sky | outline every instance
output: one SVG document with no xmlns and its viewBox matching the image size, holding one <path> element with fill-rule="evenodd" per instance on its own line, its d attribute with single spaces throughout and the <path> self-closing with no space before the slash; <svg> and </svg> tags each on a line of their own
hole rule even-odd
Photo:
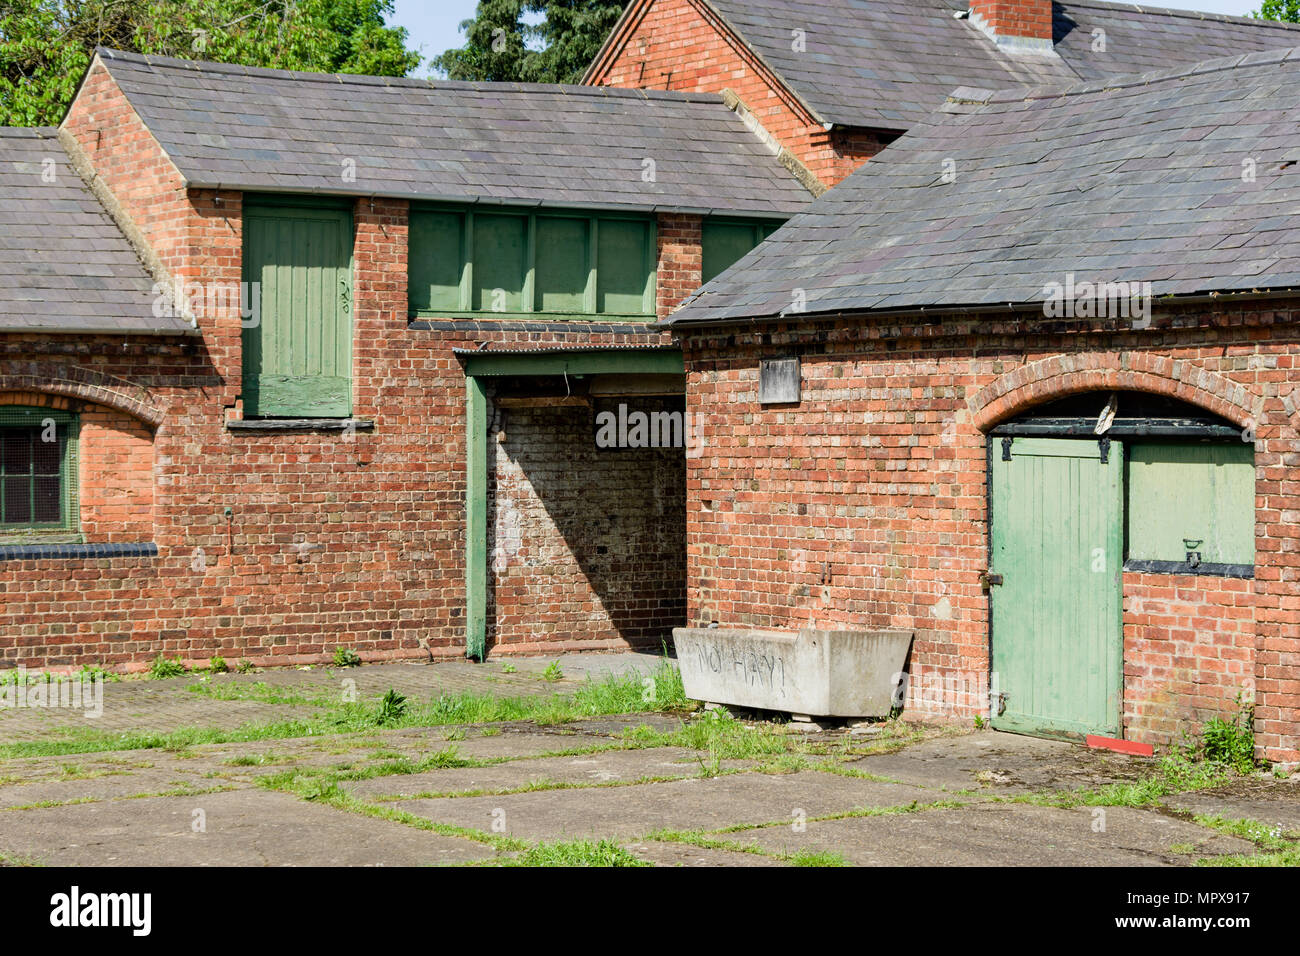
<svg viewBox="0 0 1300 956">
<path fill-rule="evenodd" d="M 473 16 L 477 5 L 476 0 L 395 0 L 394 24 L 405 27 L 410 33 L 409 45 L 418 50 L 427 58 L 463 44 L 463 37 L 458 30 L 458 23 Z M 1259 0 L 1158 0 L 1155 6 L 1195 10 L 1240 16 L 1245 16 L 1259 7 Z M 426 76 L 429 72 L 427 64 L 416 73 Z"/>
</svg>

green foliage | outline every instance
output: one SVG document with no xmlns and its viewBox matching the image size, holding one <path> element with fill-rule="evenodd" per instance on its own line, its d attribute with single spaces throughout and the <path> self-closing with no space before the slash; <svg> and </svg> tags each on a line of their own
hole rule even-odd
<svg viewBox="0 0 1300 956">
<path fill-rule="evenodd" d="M 166 659 L 164 655 L 160 654 L 152 662 L 149 671 L 150 677 L 154 679 L 162 679 L 182 676 L 186 673 L 186 669 L 180 657 L 170 660 Z"/>
<path fill-rule="evenodd" d="M 539 844 L 530 848 L 513 861 L 514 865 L 526 867 L 642 867 L 651 865 L 636 857 L 613 841 L 607 840 L 594 841 L 578 840 L 564 843 Z"/>
<path fill-rule="evenodd" d="M 208 671 L 213 674 L 227 673 L 230 669 L 223 656 L 218 655 L 210 658 Z"/>
<path fill-rule="evenodd" d="M 1254 704 L 1239 693 L 1236 698 L 1237 712 L 1230 718 L 1212 717 L 1204 724 L 1202 732 L 1202 752 L 1205 760 L 1230 766 L 1240 774 L 1250 774 L 1257 768 L 1254 753 Z"/>
<path fill-rule="evenodd" d="M 352 667 L 361 665 L 361 660 L 358 653 L 349 648 L 337 647 L 333 655 L 333 664 L 337 667 Z"/>
<path fill-rule="evenodd" d="M 405 75 L 420 64 L 421 56 L 405 47 L 406 30 L 387 26 L 384 19 L 393 13 L 392 0 L 0 0 L 0 125 L 25 126 L 58 124 L 98 45 L 134 52 L 285 69 L 383 75 Z"/>
<path fill-rule="evenodd" d="M 1254 18 L 1278 21 L 1293 22 L 1300 22 L 1300 0 L 1262 0 L 1261 9 L 1251 14 Z"/>
<path fill-rule="evenodd" d="M 461 28 L 466 34 L 466 45 L 431 59 L 434 66 L 452 80 L 513 81 L 548 83 L 577 83 L 600 48 L 625 7 L 625 0 L 479 0 L 475 18 L 461 22 Z M 541 14 L 541 22 L 525 23 L 526 14 Z"/>
<path fill-rule="evenodd" d="M 376 724 L 384 726 L 400 721 L 407 713 L 407 698 L 391 687 L 381 700 L 375 719 Z"/>
<path fill-rule="evenodd" d="M 555 682 L 563 679 L 563 674 L 558 661 L 553 661 L 546 667 L 542 673 L 543 679 L 551 682 Z"/>
<path fill-rule="evenodd" d="M 502 673 L 509 674 L 517 673 L 518 670 L 519 669 L 512 664 L 507 662 L 503 664 L 502 669 Z"/>
<path fill-rule="evenodd" d="M 237 673 L 244 674 L 252 673 L 255 669 L 255 667 L 250 659 L 242 658 L 237 665 Z"/>
</svg>

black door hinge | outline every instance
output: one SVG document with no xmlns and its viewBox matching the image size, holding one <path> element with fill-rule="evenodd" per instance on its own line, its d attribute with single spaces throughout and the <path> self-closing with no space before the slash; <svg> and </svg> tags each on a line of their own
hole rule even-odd
<svg viewBox="0 0 1300 956">
<path fill-rule="evenodd" d="M 1002 461 L 1011 461 L 1012 457 L 1011 452 L 1014 439 L 1012 436 L 1002 437 Z"/>
<path fill-rule="evenodd" d="M 1109 436 L 1104 436 L 1098 439 L 1100 452 L 1100 463 L 1104 465 L 1108 463 L 1111 444 L 1111 440 Z"/>
</svg>

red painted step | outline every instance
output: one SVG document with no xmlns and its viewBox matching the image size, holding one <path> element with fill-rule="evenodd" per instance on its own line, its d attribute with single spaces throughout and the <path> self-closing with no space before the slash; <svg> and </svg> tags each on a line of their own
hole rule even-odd
<svg viewBox="0 0 1300 956">
<path fill-rule="evenodd" d="M 1106 749 L 1121 753 L 1144 756 L 1153 756 L 1154 752 L 1153 746 L 1132 741 L 1095 735 L 1086 735 L 1086 743 L 1089 748 L 1098 749 Z"/>
</svg>

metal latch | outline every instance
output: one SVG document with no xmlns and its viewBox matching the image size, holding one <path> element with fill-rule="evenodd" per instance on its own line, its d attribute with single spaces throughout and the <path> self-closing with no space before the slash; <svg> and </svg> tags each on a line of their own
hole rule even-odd
<svg viewBox="0 0 1300 956">
<path fill-rule="evenodd" d="M 980 587 L 984 593 L 988 593 L 992 586 L 999 586 L 1003 585 L 1003 575 L 989 572 L 982 572 L 979 578 Z"/>
</svg>

